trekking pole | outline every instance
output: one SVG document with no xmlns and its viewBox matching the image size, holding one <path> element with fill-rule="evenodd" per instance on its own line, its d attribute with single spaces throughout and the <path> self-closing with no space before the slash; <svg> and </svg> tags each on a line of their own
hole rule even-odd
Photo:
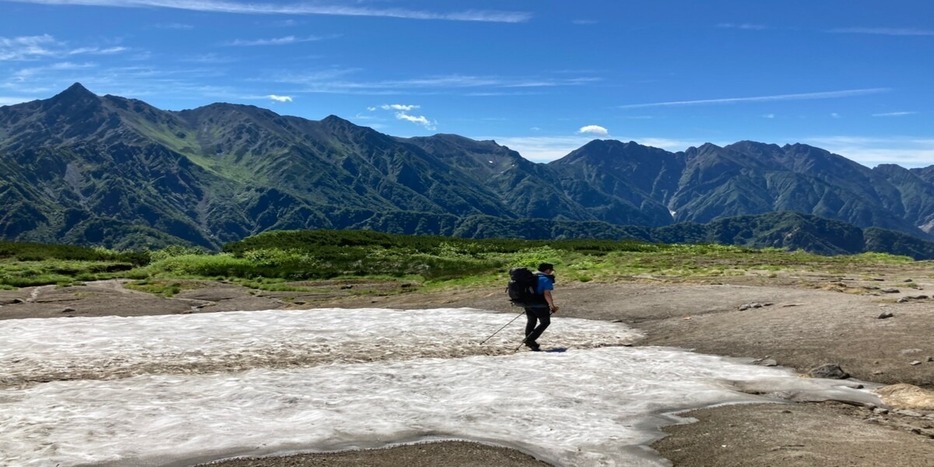
<svg viewBox="0 0 934 467">
<path fill-rule="evenodd" d="M 481 342 L 480 341 L 479 345 L 482 345 L 491 338 L 504 329 L 517 319 L 525 313 L 524 309 L 523 312 L 521 312 L 515 317 L 505 325 L 492 334 Z"/>
</svg>

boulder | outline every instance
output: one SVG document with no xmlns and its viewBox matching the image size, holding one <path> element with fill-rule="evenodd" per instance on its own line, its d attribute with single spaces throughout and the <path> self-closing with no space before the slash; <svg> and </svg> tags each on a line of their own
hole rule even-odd
<svg viewBox="0 0 934 467">
<path fill-rule="evenodd" d="M 837 363 L 828 363 L 812 369 L 808 372 L 809 377 L 835 379 L 845 379 L 851 376 L 843 370 Z"/>
</svg>

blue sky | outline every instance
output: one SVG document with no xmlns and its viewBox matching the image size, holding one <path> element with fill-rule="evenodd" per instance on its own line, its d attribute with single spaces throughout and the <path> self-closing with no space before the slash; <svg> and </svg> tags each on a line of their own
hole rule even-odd
<svg viewBox="0 0 934 467">
<path fill-rule="evenodd" d="M 557 159 L 595 138 L 636 142 L 676 152 L 708 142 L 723 145 L 746 139 L 781 145 L 800 142 L 827 149 L 872 168 L 882 162 L 920 168 L 934 163 L 934 1 L 671 0 L 486 0 L 478 1 L 378 0 L 254 2 L 202 0 L 0 0 L 0 106 L 47 98 L 79 81 L 93 92 L 140 99 L 166 110 L 180 110 L 220 102 L 249 104 L 316 121 L 332 114 L 391 135 L 404 137 L 448 133 L 497 141 L 538 162 Z"/>
</svg>

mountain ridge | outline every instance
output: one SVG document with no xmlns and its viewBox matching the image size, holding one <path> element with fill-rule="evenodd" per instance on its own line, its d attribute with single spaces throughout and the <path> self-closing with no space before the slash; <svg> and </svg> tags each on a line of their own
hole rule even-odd
<svg viewBox="0 0 934 467">
<path fill-rule="evenodd" d="M 861 229 L 878 228 L 929 241 L 934 239 L 934 166 L 914 170 L 888 164 L 871 169 L 822 149 L 800 144 L 777 145 L 744 140 L 722 147 L 709 143 L 674 153 L 629 141 L 595 140 L 548 164 L 529 162 L 518 153 L 493 141 L 478 141 L 452 134 L 405 138 L 386 135 L 333 115 L 316 122 L 249 105 L 217 103 L 179 111 L 161 110 L 139 100 L 110 95 L 98 96 L 77 83 L 50 98 L 0 108 L 0 202 L 7 210 L 0 219 L 0 237 L 11 240 L 70 242 L 118 247 L 160 246 L 172 238 L 211 249 L 269 229 L 370 228 L 406 233 L 522 236 L 529 219 L 561 225 L 560 232 L 536 227 L 537 235 L 577 236 L 570 224 L 580 223 L 580 235 L 595 235 L 596 224 L 610 237 L 632 228 L 658 229 L 681 223 L 705 224 L 727 218 L 793 211 L 847 223 Z"/>
</svg>

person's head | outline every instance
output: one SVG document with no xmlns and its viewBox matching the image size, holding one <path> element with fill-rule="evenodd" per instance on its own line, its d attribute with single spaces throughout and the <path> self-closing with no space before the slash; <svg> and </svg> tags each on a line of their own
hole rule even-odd
<svg viewBox="0 0 934 467">
<path fill-rule="evenodd" d="M 544 273 L 548 274 L 552 274 L 554 271 L 554 265 L 550 263 L 541 263 L 538 267 L 538 271 Z"/>
</svg>

